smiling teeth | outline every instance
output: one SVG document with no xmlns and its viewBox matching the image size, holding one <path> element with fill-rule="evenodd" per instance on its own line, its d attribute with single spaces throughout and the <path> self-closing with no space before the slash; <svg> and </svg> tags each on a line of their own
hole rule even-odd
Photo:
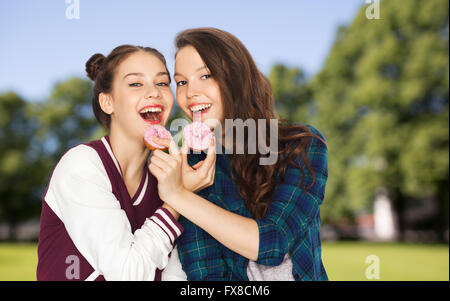
<svg viewBox="0 0 450 301">
<path fill-rule="evenodd" d="M 163 109 L 159 107 L 156 107 L 152 108 L 147 108 L 139 112 L 141 113 L 144 114 L 142 113 L 155 112 L 161 112 L 162 110 Z"/>
<path fill-rule="evenodd" d="M 203 110 L 207 108 L 211 107 L 211 104 L 205 104 L 201 105 L 197 105 L 190 108 L 191 111 L 194 112 L 201 110 Z"/>
</svg>

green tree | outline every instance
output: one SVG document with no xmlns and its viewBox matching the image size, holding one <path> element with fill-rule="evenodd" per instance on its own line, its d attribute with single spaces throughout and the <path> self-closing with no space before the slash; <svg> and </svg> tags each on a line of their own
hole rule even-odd
<svg viewBox="0 0 450 301">
<path fill-rule="evenodd" d="M 291 68 L 280 64 L 277 64 L 273 66 L 269 76 L 273 91 L 275 106 L 281 117 L 290 122 L 300 121 L 306 123 L 309 118 L 313 113 L 314 108 L 311 99 L 311 90 L 307 83 L 307 79 L 304 73 L 300 68 L 294 67 Z"/>
<path fill-rule="evenodd" d="M 39 193 L 42 183 L 42 162 L 35 152 L 36 150 L 32 144 L 32 140 L 37 128 L 36 120 L 32 118 L 28 109 L 27 103 L 15 93 L 9 92 L 0 96 L 0 221 L 6 221 L 10 226 L 10 239 L 14 241 L 14 234 L 15 226 L 21 221 L 38 215 L 40 206 L 39 202 Z"/>
<path fill-rule="evenodd" d="M 448 0 L 419 0 L 395 1 L 383 0 L 380 5 L 380 19 L 367 19 L 364 5 L 350 26 L 339 28 L 335 42 L 323 68 L 311 82 L 312 100 L 317 110 L 311 122 L 323 132 L 328 140 L 329 154 L 329 178 L 324 205 L 324 218 L 330 220 L 336 219 L 344 215 L 351 216 L 356 211 L 371 208 L 376 187 L 387 187 L 399 213 L 401 231 L 403 226 L 402 212 L 406 207 L 429 198 L 439 200 L 441 216 L 437 226 L 441 230 L 448 226 L 449 113 L 448 104 L 449 97 Z"/>
<path fill-rule="evenodd" d="M 0 220 L 9 223 L 11 231 L 10 239 L 14 240 L 14 228 L 20 222 L 39 215 L 42 197 L 49 180 L 52 170 L 61 156 L 71 147 L 100 137 L 105 133 L 95 119 L 91 108 L 92 84 L 88 81 L 77 78 L 73 78 L 56 84 L 50 97 L 42 102 L 27 102 L 14 93 L 7 93 L 0 96 Z"/>
<path fill-rule="evenodd" d="M 51 95 L 46 101 L 39 103 L 33 103 L 33 114 L 37 117 L 39 122 L 38 139 L 37 143 L 41 146 L 41 154 L 48 157 L 52 165 L 56 164 L 57 160 L 70 148 L 78 144 L 102 137 L 106 133 L 100 126 L 95 117 L 92 110 L 92 82 L 78 78 L 72 78 L 56 84 Z"/>
</svg>

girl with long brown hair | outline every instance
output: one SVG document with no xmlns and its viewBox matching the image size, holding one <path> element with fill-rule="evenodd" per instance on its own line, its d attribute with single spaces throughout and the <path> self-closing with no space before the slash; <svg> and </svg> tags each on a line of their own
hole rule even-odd
<svg viewBox="0 0 450 301">
<path fill-rule="evenodd" d="M 180 222 L 186 230 L 177 242 L 181 262 L 189 280 L 326 280 L 327 276 L 321 260 L 320 221 L 320 206 L 323 200 L 327 178 L 327 148 L 323 136 L 312 126 L 279 122 L 274 108 L 272 91 L 269 81 L 259 70 L 245 46 L 232 34 L 213 28 L 198 28 L 183 31 L 177 35 L 175 43 L 177 48 L 174 78 L 177 85 L 177 102 L 189 119 L 200 118 L 214 129 L 218 127 L 224 129 L 223 136 L 216 137 L 218 144 L 215 165 L 214 183 L 208 187 L 197 190 L 197 194 L 175 187 L 170 191 L 160 191 L 163 200 L 181 214 Z M 152 164 L 160 169 L 154 174 L 158 179 L 163 176 L 175 178 L 182 177 L 177 169 L 181 167 L 182 175 L 192 171 L 185 155 L 177 154 L 173 156 L 166 155 L 152 159 Z M 270 136 L 252 135 L 250 127 L 246 127 L 245 138 L 239 142 L 236 138 L 230 146 L 225 143 L 227 136 L 232 135 L 234 129 L 226 126 L 226 120 L 253 120 L 257 133 L 266 133 Z M 188 157 L 190 165 L 200 166 L 205 154 L 193 154 Z M 258 146 L 256 153 L 248 152 L 243 154 L 234 152 L 238 147 L 251 148 L 254 143 Z M 269 164 L 260 164 L 264 160 L 273 155 L 277 158 Z M 213 154 L 209 151 L 205 166 L 210 164 Z M 270 121 L 276 120 L 278 126 L 274 132 Z M 271 145 L 271 151 L 267 154 L 262 146 Z M 270 142 L 277 137 L 275 148 Z"/>
</svg>

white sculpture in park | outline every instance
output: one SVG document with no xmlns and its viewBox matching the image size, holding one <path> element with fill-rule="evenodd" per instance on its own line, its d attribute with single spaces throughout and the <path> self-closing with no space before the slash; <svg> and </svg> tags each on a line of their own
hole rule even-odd
<svg viewBox="0 0 450 301">
<path fill-rule="evenodd" d="M 396 222 L 393 209 L 386 188 L 378 188 L 376 194 L 374 205 L 374 230 L 376 235 L 378 239 L 387 241 L 396 239 L 398 234 Z"/>
</svg>

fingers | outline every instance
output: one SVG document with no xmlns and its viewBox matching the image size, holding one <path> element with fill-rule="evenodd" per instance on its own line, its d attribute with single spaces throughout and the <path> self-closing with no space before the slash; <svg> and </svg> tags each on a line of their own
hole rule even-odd
<svg viewBox="0 0 450 301">
<path fill-rule="evenodd" d="M 201 178 L 208 182 L 211 185 L 215 174 L 216 155 L 215 144 L 215 140 L 214 136 L 211 140 L 211 143 L 208 149 L 208 151 L 206 159 L 197 163 L 198 167 L 199 168 L 196 168 L 199 173 Z"/>
<path fill-rule="evenodd" d="M 191 174 L 187 177 L 195 176 L 193 177 L 199 179 L 202 184 L 198 187 L 206 187 L 212 184 L 214 179 L 215 171 L 216 156 L 215 143 L 215 137 L 213 137 L 209 146 L 206 159 L 198 162 L 191 167 L 188 162 L 187 155 L 189 152 L 189 147 L 186 141 L 183 141 L 183 144 L 181 148 L 182 167 L 183 173 Z"/>
<path fill-rule="evenodd" d="M 187 140 L 184 140 L 181 149 L 181 154 L 182 164 L 182 168 L 186 170 L 189 170 L 190 166 L 188 162 L 187 155 L 189 151 L 189 147 L 186 141 Z"/>
<path fill-rule="evenodd" d="M 153 153 L 152 158 L 155 157 L 161 158 L 163 160 L 168 162 L 173 161 L 173 160 L 178 161 L 179 157 L 180 157 L 178 153 L 178 155 L 175 155 L 171 153 L 168 154 L 163 151 L 159 150 L 154 150 Z M 172 149 L 172 152 L 176 152 L 176 151 Z M 176 149 L 176 146 L 175 147 Z"/>
<path fill-rule="evenodd" d="M 157 165 L 153 163 L 148 166 L 148 167 L 151 173 L 156 177 L 158 181 L 162 180 L 166 175 L 165 171 L 162 169 Z"/>
<path fill-rule="evenodd" d="M 165 160 L 161 158 L 156 156 L 152 156 L 150 160 L 151 164 L 153 164 L 157 166 L 159 168 L 165 171 L 169 169 L 167 168 L 170 168 L 170 163 L 169 163 Z"/>
<path fill-rule="evenodd" d="M 179 156 L 180 152 L 174 140 L 172 139 L 167 139 L 155 137 L 151 139 L 156 143 L 161 145 L 167 147 L 169 151 L 169 155 L 162 151 L 158 150 L 154 150 L 154 155 L 157 155 L 163 158 L 165 157 L 167 158 L 170 156 L 177 158 Z"/>
<path fill-rule="evenodd" d="M 208 178 L 211 182 L 211 185 L 214 179 L 215 171 L 215 161 L 214 163 L 211 167 L 211 168 L 208 169 L 207 180 Z"/>
<path fill-rule="evenodd" d="M 216 151 L 215 138 L 214 136 L 211 140 L 210 146 L 209 146 L 206 159 L 205 158 L 205 162 L 204 166 L 208 166 L 204 168 L 209 168 L 213 165 L 215 165 L 216 159 Z"/>
<path fill-rule="evenodd" d="M 158 150 L 156 150 L 150 160 L 151 163 L 156 165 L 167 173 L 171 173 L 171 170 L 176 170 L 174 169 L 180 168 L 181 159 L 179 159 L 175 158 L 170 155 Z"/>
<path fill-rule="evenodd" d="M 158 164 L 158 166 L 164 170 L 166 170 L 171 167 L 169 166 L 174 166 L 174 168 L 176 164 L 176 160 L 170 155 L 160 150 L 157 150 L 153 151 L 153 154 L 150 159 L 150 162 L 157 164 Z"/>
<path fill-rule="evenodd" d="M 168 145 L 170 155 L 175 156 L 173 157 L 178 157 L 180 155 L 180 151 L 179 151 L 178 147 L 173 139 L 172 139 L 169 144 L 169 147 Z"/>
<path fill-rule="evenodd" d="M 188 153 L 189 155 L 189 147 L 187 141 L 188 140 L 183 139 L 183 143 L 181 148 L 181 152 L 182 154 L 187 156 Z"/>
<path fill-rule="evenodd" d="M 198 169 L 203 165 L 204 161 L 202 161 L 204 160 L 200 161 L 191 167 L 194 169 L 197 170 Z"/>
<path fill-rule="evenodd" d="M 214 154 L 214 158 L 215 157 L 216 151 L 216 138 L 213 136 L 210 142 L 210 143 L 207 154 L 209 155 L 210 154 Z"/>
<path fill-rule="evenodd" d="M 205 163 L 210 167 L 213 165 L 215 165 L 216 159 L 215 141 L 215 137 L 214 136 L 211 140 L 210 146 L 208 147 L 207 158 L 204 160 L 198 162 L 191 167 L 192 169 L 197 170 L 202 167 Z M 181 150 L 183 162 L 183 167 L 190 167 L 189 163 L 188 165 L 187 155 L 189 148 L 186 142 L 184 142 Z M 204 168 L 207 169 L 208 167 Z"/>
<path fill-rule="evenodd" d="M 170 142 L 170 141 L 174 140 L 173 139 L 161 138 L 157 137 L 153 137 L 150 139 L 154 142 L 167 148 L 169 148 Z"/>
</svg>

